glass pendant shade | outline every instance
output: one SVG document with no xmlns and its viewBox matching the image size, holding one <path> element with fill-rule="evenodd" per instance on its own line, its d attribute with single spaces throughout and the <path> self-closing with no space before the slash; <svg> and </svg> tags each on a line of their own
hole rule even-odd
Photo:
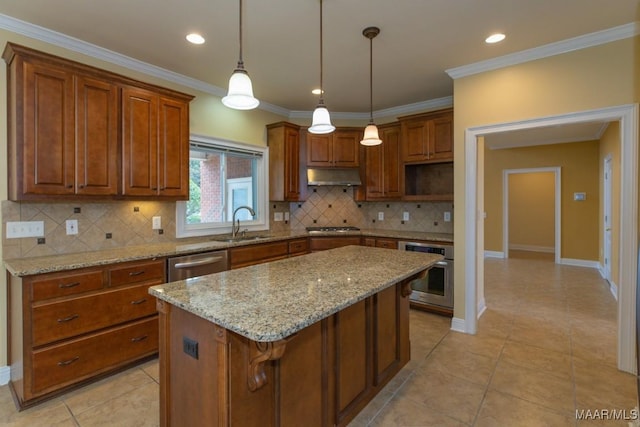
<svg viewBox="0 0 640 427">
<path fill-rule="evenodd" d="M 313 113 L 312 124 L 308 129 L 309 132 L 316 134 L 324 134 L 333 132 L 335 130 L 335 126 L 332 125 L 329 113 L 327 109 L 321 101 L 316 108 Z"/>
<path fill-rule="evenodd" d="M 379 138 L 378 129 L 374 123 L 370 123 L 365 129 L 363 138 L 359 143 L 366 146 L 373 146 L 381 144 L 382 140 Z"/>
<path fill-rule="evenodd" d="M 247 72 L 241 68 L 237 68 L 234 72 L 229 80 L 229 87 L 227 96 L 222 98 L 222 103 L 227 107 L 239 110 L 248 110 L 256 108 L 259 104 L 259 100 L 253 97 L 253 93 L 252 84 Z"/>
</svg>

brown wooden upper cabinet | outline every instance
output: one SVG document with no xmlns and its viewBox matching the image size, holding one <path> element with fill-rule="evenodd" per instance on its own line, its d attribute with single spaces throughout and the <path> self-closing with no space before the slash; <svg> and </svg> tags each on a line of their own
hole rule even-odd
<svg viewBox="0 0 640 427">
<path fill-rule="evenodd" d="M 402 136 L 402 158 L 405 163 L 410 162 L 436 162 L 453 161 L 453 109 L 447 109 L 428 113 L 410 116 L 400 117 L 399 120 L 401 124 Z"/>
<path fill-rule="evenodd" d="M 365 177 L 366 181 L 365 192 L 365 200 L 392 200 L 402 198 L 401 175 L 402 168 L 400 158 L 400 126 L 397 122 L 378 126 L 380 136 L 383 142 L 382 144 L 375 146 L 367 146 L 362 148 L 365 158 Z"/>
<path fill-rule="evenodd" d="M 304 148 L 300 141 L 300 127 L 285 121 L 267 125 L 267 138 L 269 149 L 269 201 L 305 201 L 305 187 Z"/>
<path fill-rule="evenodd" d="M 316 167 L 359 167 L 359 142 L 362 137 L 362 129 L 354 128 L 341 128 L 335 130 L 333 133 L 320 135 L 306 132 L 307 166 Z"/>
<path fill-rule="evenodd" d="M 188 104 L 161 96 L 151 91 L 132 87 L 126 87 L 122 89 L 123 133 L 123 194 L 133 196 L 164 196 L 180 198 L 188 198 L 189 173 L 189 153 Z"/>
<path fill-rule="evenodd" d="M 188 152 L 189 148 L 188 103 L 194 97 L 132 80 L 122 76 L 14 44 L 8 43 L 3 54 L 7 67 L 9 141 L 8 150 L 9 200 L 43 200 L 52 196 L 76 198 L 114 198 L 123 196 L 143 196 L 164 197 L 176 199 L 188 199 Z M 147 172 L 150 176 L 147 192 L 143 194 L 130 191 L 130 185 L 137 186 Z M 151 139 L 155 134 L 156 146 L 151 148 Z M 143 98 L 154 101 L 144 106 Z M 154 104 L 158 111 L 151 113 Z M 145 139 L 148 146 L 143 149 Z M 145 118 L 153 121 L 144 123 Z M 130 99 L 133 94 L 136 102 Z"/>
</svg>

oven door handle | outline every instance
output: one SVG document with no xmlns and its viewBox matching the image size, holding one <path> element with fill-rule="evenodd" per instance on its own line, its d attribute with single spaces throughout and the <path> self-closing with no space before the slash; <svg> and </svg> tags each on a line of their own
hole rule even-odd
<svg viewBox="0 0 640 427">
<path fill-rule="evenodd" d="M 449 266 L 449 262 L 445 261 L 437 261 L 435 265 L 444 266 Z"/>
</svg>

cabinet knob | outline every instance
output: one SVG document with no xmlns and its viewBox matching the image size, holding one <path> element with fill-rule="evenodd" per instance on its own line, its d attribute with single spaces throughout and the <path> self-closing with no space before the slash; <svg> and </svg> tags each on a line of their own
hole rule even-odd
<svg viewBox="0 0 640 427">
<path fill-rule="evenodd" d="M 66 186 L 66 188 L 71 189 L 74 187 L 72 186 L 74 185 L 70 184 Z"/>
</svg>

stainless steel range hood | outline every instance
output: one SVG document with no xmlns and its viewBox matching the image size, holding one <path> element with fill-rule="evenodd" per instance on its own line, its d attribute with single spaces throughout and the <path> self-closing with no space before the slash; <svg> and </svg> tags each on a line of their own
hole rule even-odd
<svg viewBox="0 0 640 427">
<path fill-rule="evenodd" d="M 308 168 L 307 170 L 308 186 L 350 186 L 361 185 L 361 182 L 359 174 L 359 169 L 355 168 L 328 168 L 324 169 L 320 168 Z"/>
</svg>

